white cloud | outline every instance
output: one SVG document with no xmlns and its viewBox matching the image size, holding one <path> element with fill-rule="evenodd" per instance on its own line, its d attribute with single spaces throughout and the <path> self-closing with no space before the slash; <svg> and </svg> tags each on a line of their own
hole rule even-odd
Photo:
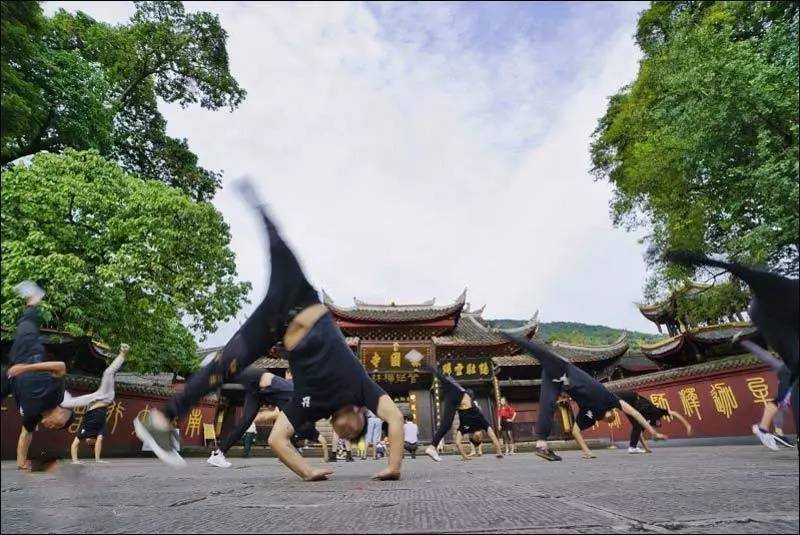
<svg viewBox="0 0 800 535">
<path fill-rule="evenodd" d="M 187 8 L 216 11 L 228 33 L 232 71 L 248 92 L 247 100 L 233 114 L 163 106 L 172 135 L 186 137 L 206 168 L 225 169 L 225 186 L 214 201 L 231 226 L 240 276 L 254 283 L 249 310 L 261 299 L 268 278 L 262 229 L 226 185 L 242 173 L 254 176 L 315 285 L 326 289 L 336 300 L 348 303 L 354 295 L 370 301 L 414 302 L 437 296 L 439 303 L 455 298 L 466 285 L 473 305 L 487 303 L 486 316 L 525 318 L 541 307 L 543 320 L 573 320 L 653 331 L 631 303 L 640 298 L 645 272 L 637 237 L 611 228 L 608 214 L 609 186 L 590 179 L 588 140 L 609 95 L 635 76 L 638 54 L 631 37 L 640 6 L 573 4 L 545 38 L 534 29 L 510 34 L 507 44 L 494 48 L 474 37 L 482 27 L 452 4 L 390 5 L 335 4 L 297 5 L 192 2 Z M 87 13 L 112 22 L 124 21 L 132 10 L 126 3 L 95 8 L 96 3 L 80 3 Z M 224 342 L 239 322 L 230 322 L 208 342 Z"/>
</svg>

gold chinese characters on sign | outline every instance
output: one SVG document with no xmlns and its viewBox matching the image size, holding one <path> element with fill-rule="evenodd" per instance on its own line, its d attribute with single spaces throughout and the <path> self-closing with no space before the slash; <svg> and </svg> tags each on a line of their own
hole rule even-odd
<svg viewBox="0 0 800 535">
<path fill-rule="evenodd" d="M 446 361 L 441 364 L 442 373 L 448 376 L 452 376 L 459 379 L 488 379 L 492 378 L 491 369 L 489 358 L 484 359 L 454 359 Z"/>
<path fill-rule="evenodd" d="M 716 411 L 722 414 L 728 419 L 737 407 L 738 409 L 738 403 L 731 387 L 727 384 L 723 382 L 711 384 L 711 395 Z"/>
<path fill-rule="evenodd" d="M 683 412 L 688 417 L 696 417 L 698 420 L 703 421 L 700 412 L 700 403 L 698 395 L 694 387 L 686 387 L 678 391 L 678 394 L 683 406 Z"/>
<path fill-rule="evenodd" d="M 420 374 L 416 372 L 375 372 L 370 374 L 373 380 L 380 383 L 399 384 L 414 384 L 420 382 Z"/>
<path fill-rule="evenodd" d="M 650 395 L 650 399 L 653 404 L 654 405 L 668 412 L 671 411 L 670 405 L 665 393 L 654 393 Z M 672 421 L 672 416 L 667 415 L 663 418 L 668 422 Z"/>
<path fill-rule="evenodd" d="M 752 378 L 747 378 L 746 383 L 748 388 L 752 394 L 754 399 L 754 403 L 765 405 L 770 401 L 769 396 L 769 389 L 768 385 L 763 377 L 754 377 Z"/>
<path fill-rule="evenodd" d="M 362 364 L 370 372 L 414 372 L 425 373 L 421 367 L 424 361 L 430 362 L 431 350 L 430 345 L 420 344 L 414 344 L 394 342 L 390 344 L 361 345 L 360 356 Z M 412 359 L 410 362 L 406 357 L 411 351 L 423 355 L 423 360 Z"/>
</svg>

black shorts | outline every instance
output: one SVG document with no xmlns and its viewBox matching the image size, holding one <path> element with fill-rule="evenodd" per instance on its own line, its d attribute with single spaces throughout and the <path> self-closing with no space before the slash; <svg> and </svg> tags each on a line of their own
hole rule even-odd
<svg viewBox="0 0 800 535">
<path fill-rule="evenodd" d="M 509 421 L 510 420 L 501 419 L 501 431 L 506 432 L 512 432 L 513 430 L 513 422 Z"/>
<path fill-rule="evenodd" d="M 479 431 L 485 431 L 489 429 L 489 424 L 486 420 L 481 412 L 476 407 L 470 407 L 469 409 L 463 410 L 458 410 L 459 418 L 459 426 L 458 430 L 463 434 L 473 433 Z"/>
<path fill-rule="evenodd" d="M 100 407 L 91 410 L 85 413 L 82 422 L 81 427 L 76 436 L 79 440 L 101 436 L 105 433 L 106 427 L 107 407 Z"/>
<path fill-rule="evenodd" d="M 315 442 L 319 442 L 319 432 L 315 427 L 314 423 L 310 422 L 305 422 L 299 429 L 295 430 L 293 437 L 296 440 L 306 439 Z"/>
</svg>

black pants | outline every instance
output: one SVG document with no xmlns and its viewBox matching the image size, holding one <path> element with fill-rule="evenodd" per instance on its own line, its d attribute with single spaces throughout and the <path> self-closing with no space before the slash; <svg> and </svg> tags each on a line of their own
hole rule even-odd
<svg viewBox="0 0 800 535">
<path fill-rule="evenodd" d="M 500 428 L 503 439 L 507 445 L 514 445 L 515 440 L 514 435 L 513 423 L 507 420 L 501 420 L 501 424 Z"/>
<path fill-rule="evenodd" d="M 425 365 L 424 368 L 431 372 L 438 378 L 442 385 L 444 392 L 444 397 L 442 405 L 442 412 L 439 426 L 435 432 L 431 444 L 437 448 L 442 439 L 451 428 L 457 410 L 463 398 L 465 391 L 451 378 L 444 375 L 439 369 L 432 366 Z"/>
<path fill-rule="evenodd" d="M 637 422 L 632 422 L 632 428 L 630 436 L 629 446 L 632 448 L 636 448 L 640 440 L 641 435 L 643 431 L 642 426 Z"/>
<path fill-rule="evenodd" d="M 538 415 L 535 427 L 536 435 L 538 440 L 547 440 L 551 433 L 555 409 L 558 398 L 564 388 L 564 382 L 553 382 L 564 376 L 572 364 L 567 361 L 562 357 L 551 351 L 543 344 L 537 344 L 535 355 L 542 368 Z"/>
<path fill-rule="evenodd" d="M 233 379 L 237 374 L 269 351 L 284 335 L 287 325 L 296 314 L 309 306 L 319 303 L 318 295 L 305 277 L 295 257 L 263 209 L 260 213 L 269 238 L 270 256 L 270 279 L 268 291 L 264 299 L 215 359 L 192 375 L 185 387 L 184 391 L 171 399 L 165 409 L 165 415 L 170 419 L 183 417 L 208 392 Z"/>
<path fill-rule="evenodd" d="M 404 442 L 404 450 L 410 453 L 412 458 L 416 458 L 416 452 L 418 448 L 418 443 L 414 443 Z"/>
<path fill-rule="evenodd" d="M 256 433 L 248 432 L 244 434 L 243 444 L 244 450 L 244 454 L 243 452 L 244 457 L 249 457 L 252 446 L 256 439 Z"/>
<path fill-rule="evenodd" d="M 246 431 L 254 421 L 260 408 L 260 402 L 255 396 L 246 394 L 243 408 L 242 417 L 236 427 L 221 440 L 219 444 L 219 450 L 225 453 L 245 435 Z"/>
</svg>

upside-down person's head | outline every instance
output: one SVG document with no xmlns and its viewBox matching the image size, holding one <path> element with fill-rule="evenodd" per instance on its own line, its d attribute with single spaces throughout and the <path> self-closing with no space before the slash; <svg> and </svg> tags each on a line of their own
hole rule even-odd
<svg viewBox="0 0 800 535">
<path fill-rule="evenodd" d="M 41 424 L 48 429 L 60 429 L 65 427 L 71 419 L 73 414 L 72 410 L 58 406 L 42 413 Z"/>
<path fill-rule="evenodd" d="M 616 418 L 616 414 L 614 410 L 613 409 L 606 412 L 603 419 L 604 420 L 608 423 L 612 423 L 614 422 Z"/>
<path fill-rule="evenodd" d="M 507 404 L 507 399 L 505 397 L 501 397 L 500 400 L 501 407 L 502 406 L 506 406 Z"/>
<path fill-rule="evenodd" d="M 477 431 L 475 432 L 470 434 L 470 435 L 469 439 L 472 444 L 477 447 L 482 443 L 483 439 L 483 432 L 481 431 Z"/>
<path fill-rule="evenodd" d="M 339 437 L 351 440 L 357 440 L 364 432 L 366 428 L 366 408 L 350 405 L 336 411 L 331 418 L 332 427 Z"/>
</svg>

